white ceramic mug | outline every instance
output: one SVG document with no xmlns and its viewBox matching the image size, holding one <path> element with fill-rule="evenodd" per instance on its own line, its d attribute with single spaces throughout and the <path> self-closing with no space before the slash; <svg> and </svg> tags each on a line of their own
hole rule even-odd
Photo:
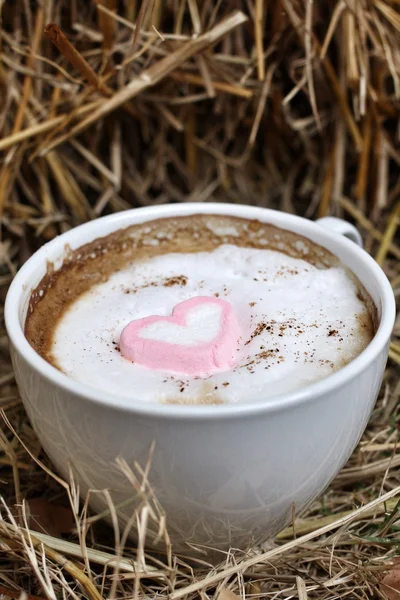
<svg viewBox="0 0 400 600">
<path fill-rule="evenodd" d="M 122 524 L 132 516 L 134 489 L 115 461 L 120 456 L 129 463 L 146 463 L 153 440 L 155 445 L 149 479 L 167 516 L 169 531 L 176 550 L 184 550 L 187 544 L 202 544 L 215 548 L 244 547 L 272 536 L 290 521 L 293 503 L 297 513 L 320 494 L 347 461 L 365 429 L 382 381 L 395 314 L 395 304 L 391 287 L 382 270 L 360 246 L 361 240 L 356 229 L 344 221 L 330 218 L 314 223 L 299 217 L 263 208 L 224 204 L 188 204 L 135 209 L 98 219 L 71 230 L 45 245 L 26 262 L 13 281 L 6 300 L 5 314 L 16 378 L 30 420 L 44 448 L 61 474 L 68 479 L 70 468 L 78 482 L 83 496 L 91 489 L 109 488 Z M 68 378 L 49 364 L 34 351 L 24 336 L 24 323 L 31 290 L 36 287 L 46 271 L 47 260 L 61 265 L 67 245 L 73 249 L 120 228 L 150 220 L 198 213 L 224 214 L 266 222 L 299 234 L 328 249 L 354 272 L 371 296 L 377 308 L 380 322 L 375 337 L 364 351 L 349 364 L 325 379 L 291 393 L 248 404 L 207 406 L 168 405 L 141 403 L 139 389 L 128 409 L 118 398 Z M 108 508 L 102 494 L 91 495 L 91 504 L 97 512 Z M 146 541 L 151 545 L 155 542 L 150 532 Z M 149 531 L 156 530 L 149 517 Z"/>
</svg>

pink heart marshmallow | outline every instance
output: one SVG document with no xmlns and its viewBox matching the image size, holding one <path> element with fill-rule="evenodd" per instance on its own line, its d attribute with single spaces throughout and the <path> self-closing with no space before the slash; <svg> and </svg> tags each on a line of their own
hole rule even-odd
<svg viewBox="0 0 400 600">
<path fill-rule="evenodd" d="M 214 372 L 228 369 L 234 366 L 240 335 L 240 328 L 233 308 L 229 302 L 215 297 L 195 297 L 175 305 L 171 317 L 152 316 L 132 321 L 123 329 L 119 342 L 121 353 L 124 357 L 147 368 L 159 371 L 170 371 L 187 375 L 204 377 Z"/>
</svg>

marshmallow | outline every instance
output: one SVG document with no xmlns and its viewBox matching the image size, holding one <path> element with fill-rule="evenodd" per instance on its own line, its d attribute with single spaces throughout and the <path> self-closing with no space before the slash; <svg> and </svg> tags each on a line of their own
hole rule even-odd
<svg viewBox="0 0 400 600">
<path fill-rule="evenodd" d="M 120 339 L 120 349 L 123 356 L 135 363 L 154 370 L 180 373 L 193 376 L 205 377 L 215 372 L 222 371 L 234 366 L 240 331 L 234 310 L 228 301 L 212 297 L 203 297 L 199 296 L 180 303 L 173 308 L 172 317 L 152 316 L 132 321 L 123 329 Z"/>
</svg>

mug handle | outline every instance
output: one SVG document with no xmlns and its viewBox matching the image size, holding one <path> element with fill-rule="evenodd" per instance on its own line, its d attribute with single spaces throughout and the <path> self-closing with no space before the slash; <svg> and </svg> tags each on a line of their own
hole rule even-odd
<svg viewBox="0 0 400 600">
<path fill-rule="evenodd" d="M 361 235 L 357 229 L 353 225 L 342 219 L 335 217 L 322 217 L 324 218 L 316 219 L 316 223 L 322 227 L 326 228 L 326 229 L 345 236 L 347 238 L 362 248 L 363 246 L 363 241 Z"/>
</svg>

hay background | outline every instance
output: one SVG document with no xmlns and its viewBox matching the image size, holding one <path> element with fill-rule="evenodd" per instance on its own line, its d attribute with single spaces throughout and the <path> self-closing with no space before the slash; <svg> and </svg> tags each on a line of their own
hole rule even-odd
<svg viewBox="0 0 400 600">
<path fill-rule="evenodd" d="M 2 301 L 15 271 L 43 242 L 81 222 L 120 209 L 165 202 L 206 201 L 243 202 L 280 209 L 313 218 L 331 213 L 354 221 L 364 236 L 366 248 L 386 270 L 398 299 L 400 291 L 399 198 L 400 13 L 398 0 L 319 0 L 246 0 L 93 1 L 83 2 L 8 0 L 1 2 L 0 57 L 0 220 L 0 280 Z M 214 569 L 198 562 L 189 568 L 183 559 L 164 558 L 162 566 L 147 556 L 143 569 L 148 577 L 132 579 L 132 563 L 123 563 L 119 571 L 99 564 L 103 560 L 96 550 L 143 561 L 136 548 L 118 546 L 110 529 L 96 522 L 80 546 L 77 534 L 67 535 L 72 547 L 48 537 L 46 547 L 27 537 L 20 525 L 29 509 L 23 499 L 47 498 L 55 505 L 76 504 L 76 497 L 31 458 L 15 435 L 50 469 L 26 417 L 13 379 L 3 323 L 0 336 L 0 406 L 15 432 L 2 420 L 0 435 L 0 598 L 19 597 L 21 591 L 44 598 L 166 597 L 174 590 L 189 598 L 188 585 L 212 573 L 218 578 L 199 592 L 203 599 L 219 593 L 221 600 L 232 600 L 227 588 L 245 598 L 367 598 L 380 595 L 379 578 L 399 549 L 399 408 L 400 322 L 396 323 L 387 371 L 379 400 L 362 441 L 343 471 L 296 525 L 297 536 L 336 522 L 344 514 L 388 491 L 395 496 L 383 507 L 368 512 L 337 530 L 286 546 L 294 531 L 290 529 L 267 546 L 281 551 L 270 561 L 253 550 L 254 564 L 249 568 L 238 551 L 221 558 L 222 566 Z M 57 22 L 78 53 L 65 46 L 61 53 L 43 33 L 46 23 Z M 221 42 L 208 45 L 217 23 L 240 9 L 249 19 L 234 27 L 222 25 Z M 145 84 L 133 98 L 128 84 L 133 79 Z M 94 115 L 94 122 L 84 129 L 86 115 Z M 233 566 L 229 577 L 224 576 L 226 566 Z M 154 563 L 160 574 L 149 571 Z M 30 528 L 39 528 L 31 517 Z"/>
</svg>

